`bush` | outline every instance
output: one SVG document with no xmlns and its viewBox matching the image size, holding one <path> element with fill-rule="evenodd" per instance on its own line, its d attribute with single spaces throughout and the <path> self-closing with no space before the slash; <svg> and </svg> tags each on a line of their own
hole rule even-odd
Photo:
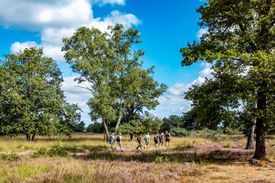
<svg viewBox="0 0 275 183">
<path fill-rule="evenodd" d="M 190 134 L 187 130 L 183 128 L 178 127 L 176 128 L 172 128 L 170 132 L 172 136 L 188 136 Z"/>
<path fill-rule="evenodd" d="M 58 145 L 55 145 L 53 146 L 52 147 L 48 152 L 48 155 L 52 157 L 55 156 L 59 156 L 64 157 L 68 155 L 65 149 L 65 148 L 62 147 Z"/>
<path fill-rule="evenodd" d="M 2 154 L 0 155 L 0 159 L 6 161 L 15 161 L 20 159 L 20 158 L 17 154 L 13 153 L 11 154 Z"/>
</svg>

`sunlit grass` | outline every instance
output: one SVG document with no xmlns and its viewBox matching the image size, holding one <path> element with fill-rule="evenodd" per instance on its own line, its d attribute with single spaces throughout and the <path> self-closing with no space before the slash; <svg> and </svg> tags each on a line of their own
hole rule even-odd
<svg viewBox="0 0 275 183">
<path fill-rule="evenodd" d="M 73 134 L 72 140 L 66 137 L 39 137 L 33 142 L 26 141 L 23 136 L 13 137 L 0 137 L 0 182 L 61 182 L 59 183 L 68 182 L 74 183 L 81 182 L 187 182 L 200 182 L 202 179 L 205 182 L 236 182 L 255 181 L 270 182 L 275 181 L 274 169 L 275 165 L 265 162 L 261 162 L 260 167 L 250 165 L 248 159 L 251 158 L 253 151 L 245 151 L 246 138 L 241 135 L 230 136 L 222 135 L 216 135 L 213 137 L 190 136 L 186 137 L 172 137 L 169 147 L 155 147 L 153 141 L 153 136 L 151 136 L 150 146 L 141 153 L 134 150 L 137 144 L 136 139 L 130 141 L 129 136 L 124 136 L 122 142 L 123 152 L 111 150 L 108 144 L 104 139 L 102 134 Z M 274 136 L 269 136 L 266 141 L 266 146 L 268 151 L 267 158 L 275 162 Z M 232 159 L 230 152 L 248 152 L 236 160 Z M 225 154 L 217 154 L 216 151 L 220 151 Z M 258 171 L 259 167 L 265 171 Z M 216 156 L 222 156 L 215 160 Z"/>
</svg>

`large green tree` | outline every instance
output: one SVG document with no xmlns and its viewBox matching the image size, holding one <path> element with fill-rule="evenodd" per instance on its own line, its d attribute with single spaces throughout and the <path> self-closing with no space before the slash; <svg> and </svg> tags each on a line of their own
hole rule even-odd
<svg viewBox="0 0 275 183">
<path fill-rule="evenodd" d="M 61 84 L 62 80 L 61 73 L 56 64 L 52 59 L 44 56 L 42 49 L 30 48 L 16 54 L 9 54 L 5 56 L 5 60 L 1 64 L 0 70 L 1 72 L 1 91 L 0 104 L 1 108 L 0 115 L 0 119 L 1 125 L 0 130 L 2 134 L 16 134 L 21 133 L 25 134 L 28 140 L 32 139 L 33 140 L 37 134 L 44 135 L 50 135 L 56 132 L 56 125 L 58 122 L 63 100 L 63 94 L 61 88 Z"/>
<path fill-rule="evenodd" d="M 240 91 L 238 95 L 243 97 L 247 100 L 253 99 L 257 105 L 255 106 L 256 126 L 256 148 L 253 158 L 261 160 L 266 158 L 265 141 L 265 135 L 269 127 L 274 121 L 274 99 L 275 85 L 274 81 L 275 59 L 274 47 L 275 45 L 275 0 L 212 0 L 202 6 L 197 10 L 201 15 L 200 25 L 209 31 L 201 37 L 200 42 L 194 42 L 181 50 L 184 58 L 182 62 L 183 65 L 189 65 L 199 60 L 206 61 L 212 63 L 214 72 L 221 74 L 236 77 L 236 82 L 242 82 L 247 88 Z"/>
<path fill-rule="evenodd" d="M 108 136 L 110 125 L 115 121 L 114 130 L 116 132 L 123 118 L 131 113 L 138 111 L 142 113 L 146 109 L 152 109 L 158 105 L 158 97 L 166 90 L 166 86 L 153 80 L 153 68 L 146 69 L 142 69 L 142 63 L 140 59 L 144 54 L 143 50 L 136 49 L 134 45 L 140 42 L 140 36 L 138 31 L 130 28 L 126 30 L 122 25 L 117 25 L 113 27 L 109 27 L 109 33 L 102 33 L 99 29 L 82 27 L 77 30 L 72 37 L 64 39 L 64 44 L 63 51 L 65 51 L 65 57 L 67 61 L 71 66 L 74 71 L 80 74 L 80 77 L 76 79 L 80 83 L 86 82 L 85 88 L 91 91 L 91 97 L 88 103 L 91 110 L 90 115 L 95 120 L 100 118 Z"/>
</svg>

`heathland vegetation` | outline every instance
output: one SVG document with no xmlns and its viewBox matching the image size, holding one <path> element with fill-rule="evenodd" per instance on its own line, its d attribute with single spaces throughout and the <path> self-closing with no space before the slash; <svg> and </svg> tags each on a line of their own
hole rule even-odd
<svg viewBox="0 0 275 183">
<path fill-rule="evenodd" d="M 139 30 L 131 28 L 127 29 L 120 25 L 110 26 L 106 33 L 95 28 L 79 27 L 71 37 L 64 38 L 62 50 L 66 61 L 77 76 L 75 80 L 80 86 L 90 92 L 90 97 L 87 103 L 90 109 L 90 116 L 93 123 L 86 128 L 81 118 L 81 107 L 68 102 L 61 87 L 64 78 L 54 59 L 44 56 L 42 48 L 27 48 L 17 53 L 5 55 L 0 64 L 0 148 L 0 182 L 98 182 L 104 180 L 108 182 L 198 182 L 202 181 L 207 182 L 274 182 L 275 156 L 274 144 L 275 121 L 275 30 L 274 26 L 275 12 L 275 0 L 210 0 L 197 10 L 201 15 L 199 24 L 205 31 L 199 42 L 195 41 L 180 49 L 183 59 L 181 63 L 185 67 L 196 62 L 205 62 L 211 64 L 211 77 L 206 79 L 204 83 L 192 86 L 184 97 L 192 102 L 192 109 L 180 116 L 174 115 L 161 119 L 149 113 L 159 105 L 159 97 L 166 92 L 167 86 L 154 80 L 154 67 L 146 68 L 141 60 L 145 53 L 138 47 L 141 39 Z M 142 152 L 135 151 L 136 142 L 132 137 L 147 133 L 153 134 L 166 131 L 172 135 L 170 147 L 157 148 L 152 144 Z M 122 133 L 122 151 L 111 150 L 106 141 L 112 133 Z"/>
</svg>

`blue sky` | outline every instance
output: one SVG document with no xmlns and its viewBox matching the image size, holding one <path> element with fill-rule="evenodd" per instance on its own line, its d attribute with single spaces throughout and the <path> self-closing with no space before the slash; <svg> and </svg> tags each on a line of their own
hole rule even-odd
<svg viewBox="0 0 275 183">
<path fill-rule="evenodd" d="M 71 36 L 75 29 L 80 26 L 96 27 L 104 32 L 109 24 L 122 23 L 126 27 L 131 27 L 138 28 L 141 33 L 142 43 L 138 46 L 145 51 L 145 55 L 142 59 L 145 67 L 155 66 L 155 79 L 160 82 L 168 85 L 169 89 L 159 100 L 160 104 L 152 113 L 157 116 L 161 117 L 165 117 L 171 114 L 179 114 L 190 109 L 190 102 L 184 99 L 184 93 L 193 84 L 199 84 L 203 82 L 205 77 L 210 77 L 211 73 L 209 65 L 199 63 L 186 67 L 182 67 L 180 63 L 182 59 L 179 49 L 185 46 L 189 41 L 198 40 L 200 35 L 205 31 L 198 26 L 199 16 L 195 9 L 204 3 L 200 0 L 122 0 L 49 0 L 42 1 L 29 0 L 2 0 L 0 3 L 0 55 L 11 53 L 15 53 L 27 47 L 34 46 L 43 47 L 46 55 L 54 58 L 58 63 L 63 73 L 65 81 L 63 85 L 68 101 L 74 103 L 78 103 L 83 110 L 83 119 L 87 125 L 90 121 L 87 114 L 89 110 L 85 103 L 91 94 L 77 87 L 73 80 L 75 75 L 63 59 L 63 54 L 60 50 L 63 37 Z"/>
</svg>

